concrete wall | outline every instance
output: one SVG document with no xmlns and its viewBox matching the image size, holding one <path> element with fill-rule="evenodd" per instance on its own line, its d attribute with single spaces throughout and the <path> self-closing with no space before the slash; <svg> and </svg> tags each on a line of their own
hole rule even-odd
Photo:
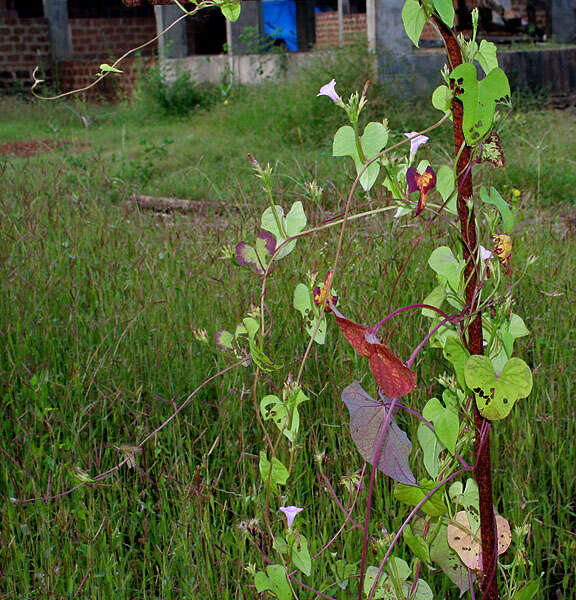
<svg viewBox="0 0 576 600">
<path fill-rule="evenodd" d="M 223 55 L 165 60 L 164 64 L 171 79 L 184 70 L 189 71 L 195 80 L 219 83 L 233 70 L 236 82 L 246 84 L 258 83 L 270 78 L 287 76 L 318 58 L 318 53 L 291 53 L 280 55 L 242 55 L 231 57 Z M 536 91 L 546 90 L 557 93 L 576 93 L 576 46 L 557 49 L 511 50 L 500 50 L 499 54 L 501 67 L 508 73 L 513 89 L 530 89 Z M 396 87 L 399 93 L 408 89 L 415 93 L 428 93 L 435 87 L 443 82 L 439 72 L 446 61 L 444 52 L 438 49 L 416 51 L 401 55 L 381 54 L 378 59 L 379 78 Z"/>
</svg>

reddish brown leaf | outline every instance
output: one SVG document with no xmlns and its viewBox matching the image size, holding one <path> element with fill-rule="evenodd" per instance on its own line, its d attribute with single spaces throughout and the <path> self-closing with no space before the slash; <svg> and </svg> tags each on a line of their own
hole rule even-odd
<svg viewBox="0 0 576 600">
<path fill-rule="evenodd" d="M 370 370 L 380 389 L 387 397 L 398 398 L 405 395 L 415 388 L 417 375 L 410 369 L 375 335 L 369 332 L 369 328 L 354 322 L 346 318 L 332 305 L 337 324 L 346 339 L 360 356 L 368 357 Z"/>
</svg>

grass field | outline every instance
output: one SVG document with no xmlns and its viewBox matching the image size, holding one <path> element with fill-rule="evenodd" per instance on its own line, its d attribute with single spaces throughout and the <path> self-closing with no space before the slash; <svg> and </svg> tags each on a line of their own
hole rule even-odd
<svg viewBox="0 0 576 600">
<path fill-rule="evenodd" d="M 135 444 L 160 425 L 202 381 L 229 363 L 194 337 L 193 328 L 206 328 L 211 340 L 217 328 L 233 328 L 259 296 L 258 282 L 220 258 L 222 246 L 255 234 L 255 218 L 266 204 L 246 155 L 277 165 L 274 180 L 278 202 L 285 206 L 301 198 L 313 223 L 342 208 L 350 175 L 330 154 L 331 137 L 341 117 L 326 98 L 314 98 L 318 88 L 332 76 L 330 64 L 311 71 L 292 84 L 239 91 L 226 102 L 184 118 L 152 117 L 137 106 L 0 101 L 0 142 L 50 140 L 69 143 L 63 149 L 27 158 L 0 156 L 0 251 L 1 261 L 0 362 L 1 418 L 0 425 L 0 598 L 201 598 L 236 599 L 257 597 L 245 566 L 262 560 L 237 525 L 260 514 L 261 486 L 256 457 L 263 444 L 252 406 L 250 371 L 238 369 L 204 387 L 185 411 L 145 446 L 135 469 L 123 469 L 99 485 L 88 485 L 53 501 L 9 502 L 59 493 L 117 464 L 120 444 Z M 517 283 L 516 308 L 532 330 L 517 351 L 534 369 L 535 391 L 515 408 L 511 418 L 494 426 L 493 456 L 497 510 L 515 525 L 530 525 L 526 578 L 542 577 L 541 598 L 574 599 L 576 552 L 576 428 L 573 416 L 576 258 L 574 207 L 576 184 L 575 111 L 547 111 L 525 101 L 501 126 L 508 168 L 499 172 L 482 166 L 475 181 L 496 182 L 507 199 L 519 188 L 522 215 L 515 236 L 515 276 L 523 272 L 529 254 L 538 258 Z M 304 434 L 286 503 L 304 506 L 299 525 L 317 551 L 342 524 L 342 516 L 319 479 L 314 453 L 326 452 L 325 471 L 340 495 L 339 477 L 361 468 L 362 462 L 349 437 L 347 412 L 339 397 L 343 387 L 367 374 L 367 365 L 343 343 L 332 322 L 325 347 L 315 347 L 303 377 L 310 400 L 301 407 Z M 373 322 L 385 314 L 390 287 L 423 222 L 382 217 L 350 226 L 338 289 L 349 315 Z M 276 318 L 269 348 L 286 369 L 261 379 L 257 396 L 278 391 L 287 372 L 297 368 L 307 342 L 299 316 L 290 307 L 293 289 L 316 259 L 320 273 L 331 264 L 337 232 L 329 229 L 299 246 L 270 281 L 268 303 Z M 134 192 L 230 204 L 230 211 L 198 217 L 175 215 L 168 218 L 126 210 L 121 204 Z M 429 109 L 394 99 L 384 88 L 379 91 L 371 114 L 389 118 L 395 139 L 438 118 Z M 331 547 L 335 554 L 314 567 L 312 586 L 340 599 L 351 595 L 334 587 L 330 563 L 341 557 L 354 564 L 359 558 L 362 534 L 355 531 Z M 418 249 L 395 299 L 395 306 L 423 300 L 433 285 L 433 273 L 426 265 L 430 242 Z M 435 378 L 447 368 L 437 349 L 424 349 L 416 366 L 420 384 L 408 401 L 419 407 L 438 390 Z M 373 533 L 397 528 L 407 512 L 393 500 L 389 479 L 377 479 Z M 395 350 L 405 358 L 422 338 L 428 325 L 417 315 L 390 327 Z M 431 142 L 421 153 L 436 165 L 450 154 L 450 126 L 434 131 Z M 340 86 L 363 84 L 364 72 L 353 64 L 338 64 Z M 304 184 L 314 178 L 324 189 L 322 206 L 312 204 Z M 442 592 L 443 575 L 425 575 L 440 598 L 457 598 L 455 591 Z M 444 226 L 433 226 L 430 240 L 454 242 Z"/>
</svg>

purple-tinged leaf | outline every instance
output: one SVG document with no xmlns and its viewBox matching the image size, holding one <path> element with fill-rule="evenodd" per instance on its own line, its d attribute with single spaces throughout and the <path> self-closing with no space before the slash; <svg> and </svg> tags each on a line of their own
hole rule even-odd
<svg viewBox="0 0 576 600">
<path fill-rule="evenodd" d="M 215 340 L 216 346 L 225 351 L 233 351 L 233 346 L 234 338 L 233 334 L 225 330 L 218 330 L 215 335 Z"/>
<path fill-rule="evenodd" d="M 354 382 L 343 390 L 342 399 L 350 413 L 350 429 L 352 438 L 359 452 L 366 462 L 373 464 L 378 444 L 389 409 L 383 404 L 370 397 L 362 388 L 358 382 Z M 392 416 L 388 423 L 388 430 L 385 434 L 376 463 L 376 467 L 385 474 L 397 481 L 409 485 L 417 485 L 416 480 L 409 466 L 409 458 L 412 445 L 405 432 L 400 429 Z"/>
<path fill-rule="evenodd" d="M 259 275 L 263 275 L 266 271 L 269 261 L 275 250 L 276 240 L 274 236 L 270 233 L 262 230 L 258 235 L 254 247 L 243 241 L 236 245 L 236 260 L 242 266 L 249 268 Z"/>
</svg>

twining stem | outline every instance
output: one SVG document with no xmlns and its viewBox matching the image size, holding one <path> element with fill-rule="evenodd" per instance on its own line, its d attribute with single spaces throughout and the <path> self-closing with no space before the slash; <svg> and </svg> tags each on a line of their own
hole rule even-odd
<svg viewBox="0 0 576 600">
<path fill-rule="evenodd" d="M 371 502 L 379 456 L 385 439 L 388 432 L 388 427 L 395 407 L 397 403 L 397 398 L 393 398 L 391 402 L 384 420 L 374 455 L 369 485 L 366 512 L 365 517 L 363 541 L 360 575 L 359 592 L 359 600 L 362 600 L 366 561 L 368 544 Z"/>
<path fill-rule="evenodd" d="M 452 104 L 454 138 L 456 153 L 460 152 L 457 163 L 458 184 L 457 208 L 459 217 L 465 264 L 464 272 L 466 284 L 465 295 L 469 314 L 476 313 L 469 323 L 465 342 L 470 354 L 483 354 L 482 315 L 477 309 L 478 267 L 473 255 L 477 248 L 476 223 L 473 206 L 469 202 L 473 194 L 471 169 L 462 170 L 466 165 L 471 163 L 471 149 L 465 142 L 463 131 L 463 104 L 455 98 Z M 474 476 L 479 489 L 483 576 L 480 582 L 483 600 L 495 600 L 499 599 L 497 579 L 497 553 L 496 526 L 494 514 L 489 437 L 489 428 L 483 441 L 481 431 L 488 424 L 479 412 L 475 402 L 471 402 L 474 413 L 476 444 L 476 457 Z M 452 70 L 463 63 L 462 51 L 453 33 L 439 18 L 431 17 L 444 41 Z"/>
</svg>

